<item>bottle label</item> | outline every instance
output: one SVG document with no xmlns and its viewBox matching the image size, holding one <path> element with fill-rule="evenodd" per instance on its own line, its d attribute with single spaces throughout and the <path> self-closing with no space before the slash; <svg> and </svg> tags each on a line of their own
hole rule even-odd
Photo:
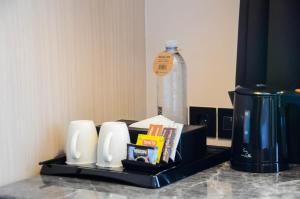
<svg viewBox="0 0 300 199">
<path fill-rule="evenodd" d="M 167 74 L 172 70 L 173 64 L 173 54 L 168 52 L 162 52 L 155 58 L 153 66 L 153 71 L 156 75 L 161 76 L 163 76 Z"/>
</svg>

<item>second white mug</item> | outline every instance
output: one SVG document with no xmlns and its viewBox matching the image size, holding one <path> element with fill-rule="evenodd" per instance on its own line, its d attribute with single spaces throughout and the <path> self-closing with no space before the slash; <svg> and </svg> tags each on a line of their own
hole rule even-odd
<svg viewBox="0 0 300 199">
<path fill-rule="evenodd" d="M 129 132 L 127 126 L 124 122 L 104 122 L 101 126 L 99 134 L 97 154 L 97 166 L 104 167 L 121 167 L 122 165 L 121 160 L 126 159 L 127 153 L 127 144 L 130 143 L 130 139 Z"/>
</svg>

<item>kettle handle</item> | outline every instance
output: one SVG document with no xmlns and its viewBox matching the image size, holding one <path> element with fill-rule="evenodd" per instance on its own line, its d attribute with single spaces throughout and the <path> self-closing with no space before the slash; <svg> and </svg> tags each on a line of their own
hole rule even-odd
<svg viewBox="0 0 300 199">
<path fill-rule="evenodd" d="M 289 104 L 293 104 L 298 106 L 299 108 L 300 106 L 300 93 L 296 92 L 286 92 L 283 96 L 283 102 L 284 106 L 288 105 Z"/>
</svg>

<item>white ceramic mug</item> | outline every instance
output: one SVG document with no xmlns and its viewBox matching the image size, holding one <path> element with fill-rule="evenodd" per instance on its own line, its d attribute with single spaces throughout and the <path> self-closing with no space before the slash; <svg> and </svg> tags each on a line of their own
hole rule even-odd
<svg viewBox="0 0 300 199">
<path fill-rule="evenodd" d="M 127 126 L 124 122 L 105 122 L 101 125 L 98 142 L 97 157 L 97 166 L 104 167 L 121 167 L 122 165 L 121 160 L 126 159 L 127 153 L 127 143 L 131 143 L 130 142 L 129 132 Z"/>
<path fill-rule="evenodd" d="M 66 147 L 67 164 L 76 165 L 87 164 L 91 164 L 96 162 L 97 154 L 97 143 L 98 139 L 97 132 L 94 122 L 89 120 L 78 120 L 76 121 L 72 121 L 69 126 Z"/>
</svg>

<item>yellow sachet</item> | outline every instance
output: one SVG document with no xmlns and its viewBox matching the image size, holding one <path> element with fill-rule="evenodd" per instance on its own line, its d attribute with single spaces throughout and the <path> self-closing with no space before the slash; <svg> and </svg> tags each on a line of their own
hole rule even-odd
<svg viewBox="0 0 300 199">
<path fill-rule="evenodd" d="M 154 136 L 142 134 L 139 134 L 138 137 L 136 145 L 150 146 L 154 147 L 155 145 L 158 149 L 157 159 L 156 162 L 159 163 L 160 161 L 160 160 L 163 148 L 165 140 L 166 139 L 162 136 Z"/>
</svg>

